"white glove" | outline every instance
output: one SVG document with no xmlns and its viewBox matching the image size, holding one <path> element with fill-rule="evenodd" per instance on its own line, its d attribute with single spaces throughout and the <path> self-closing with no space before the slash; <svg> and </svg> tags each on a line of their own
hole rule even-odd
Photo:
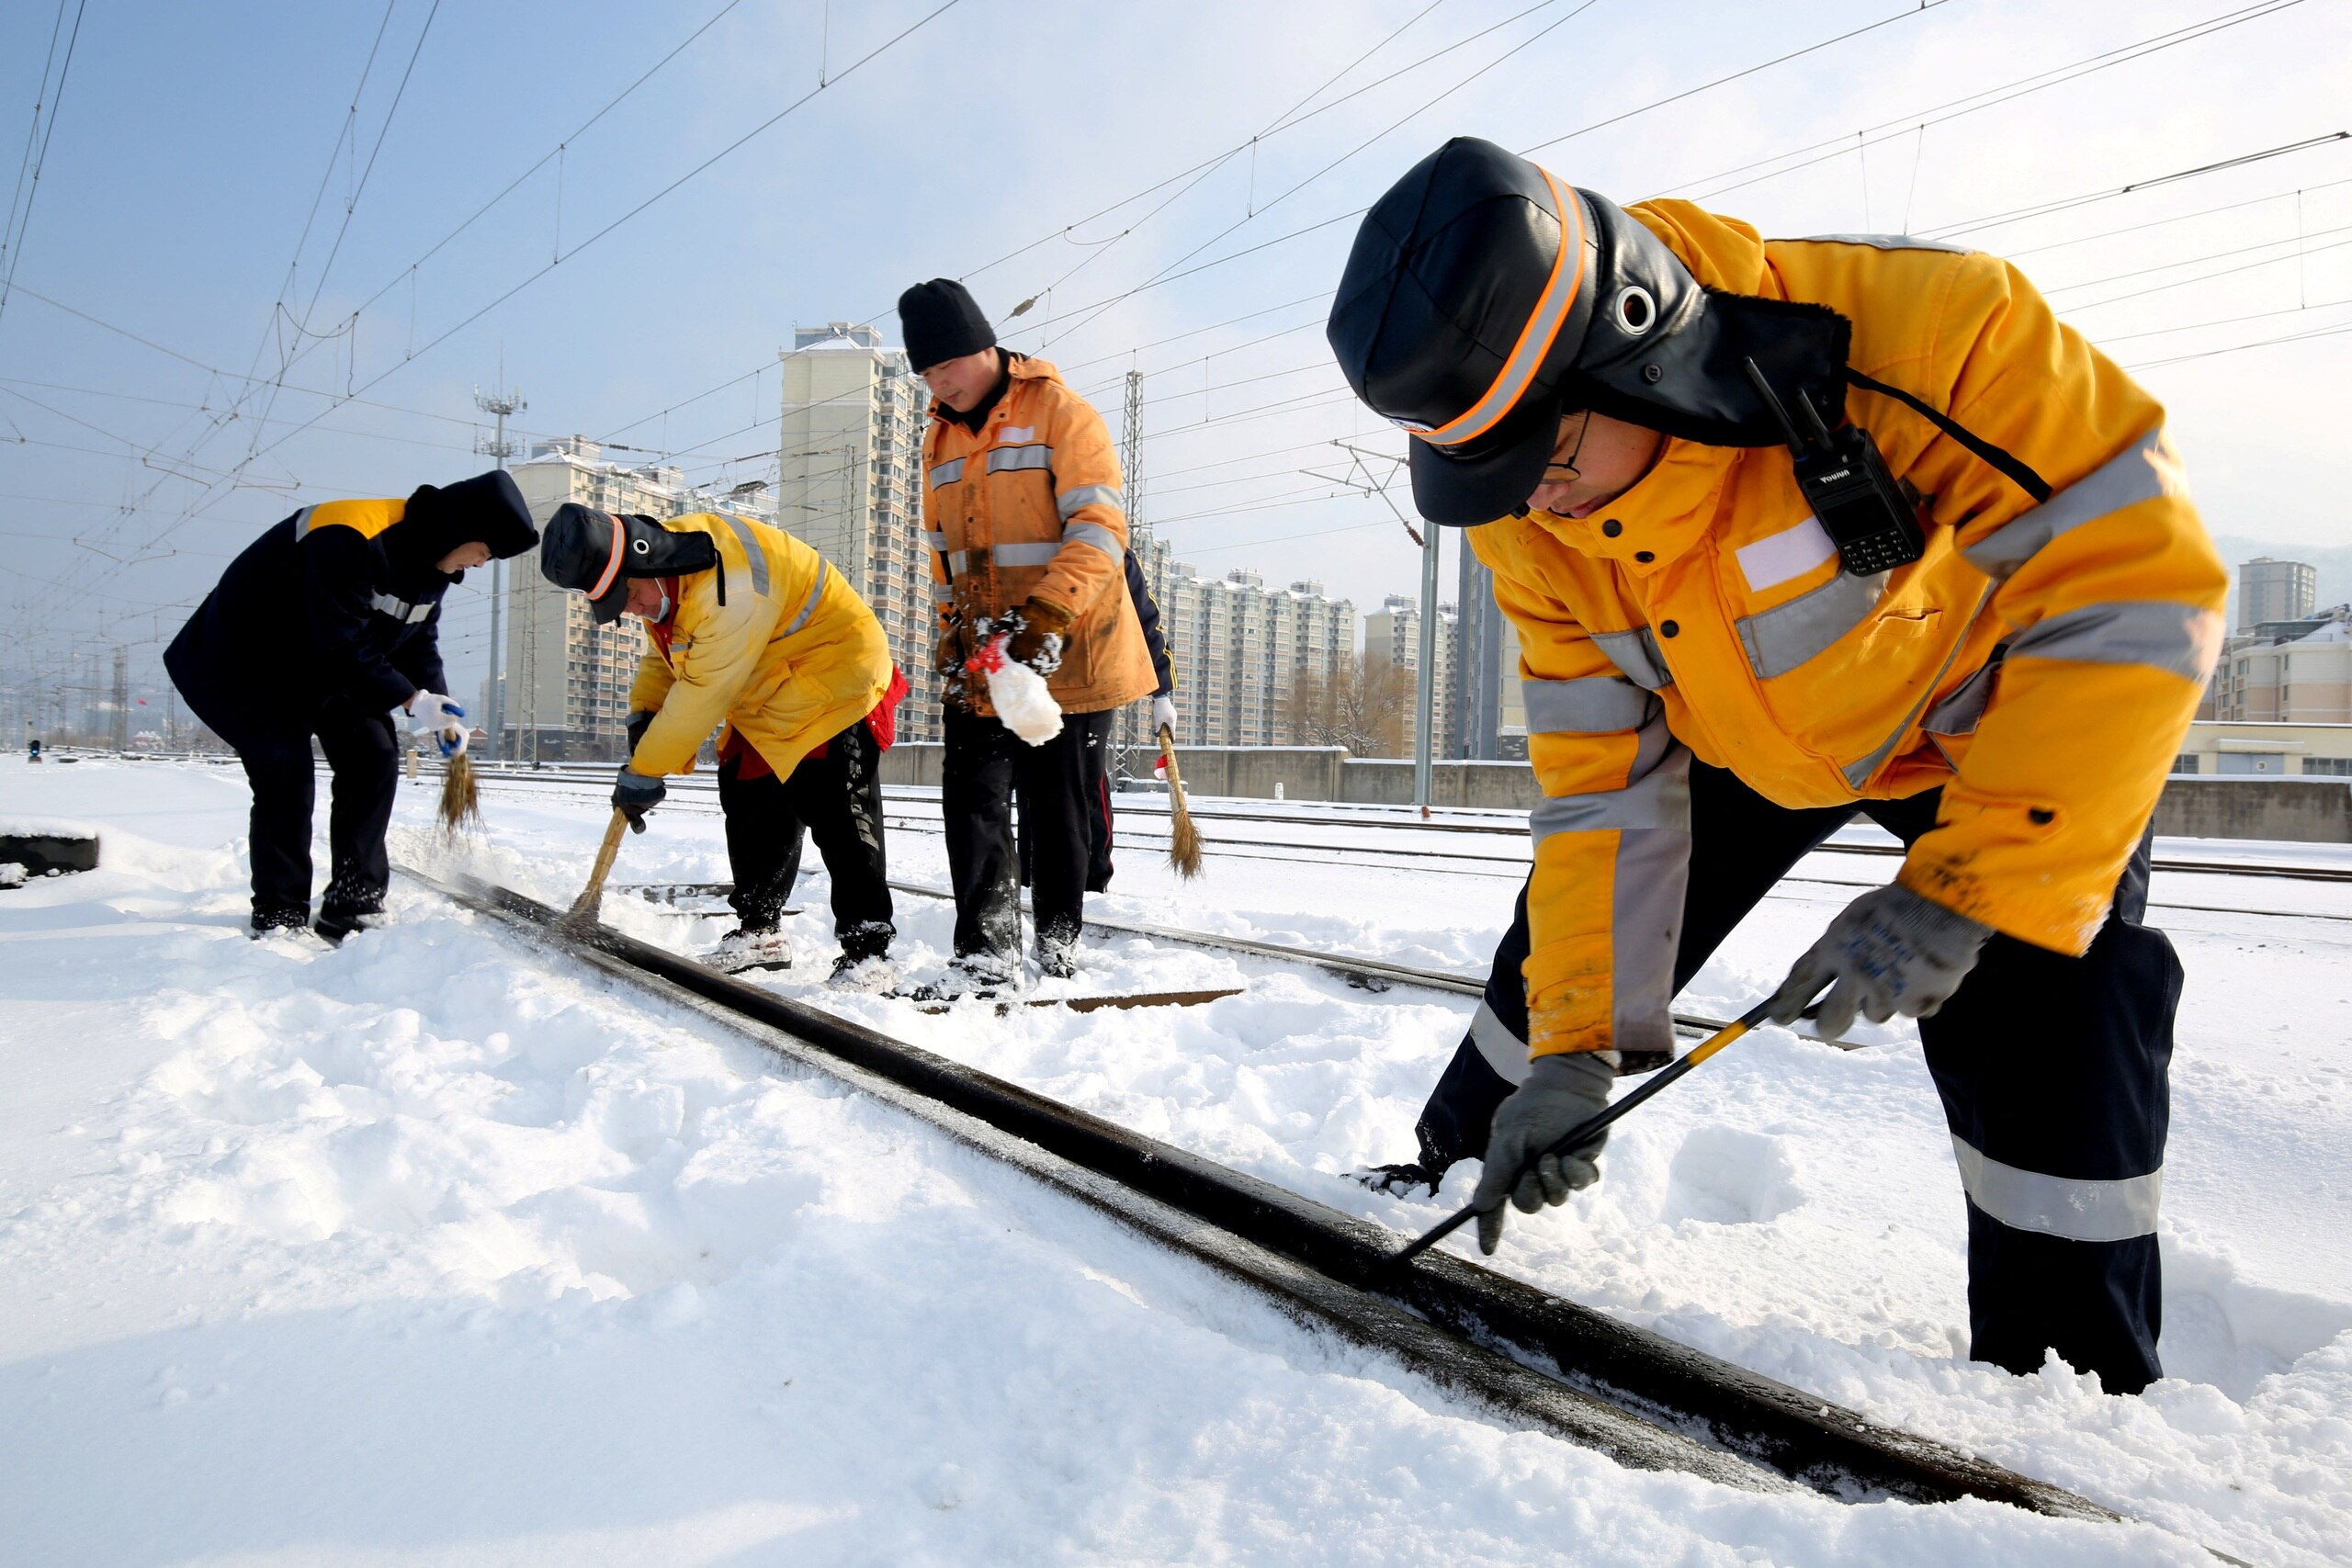
<svg viewBox="0 0 2352 1568">
<path fill-rule="evenodd" d="M 467 748 L 469 734 L 463 721 L 466 716 L 465 709 L 447 695 L 420 691 L 413 700 L 410 711 L 414 732 L 432 740 L 445 759 L 460 755 Z"/>
<path fill-rule="evenodd" d="M 1180 715 L 1171 696 L 1158 695 L 1153 698 L 1151 712 L 1151 728 L 1155 737 L 1163 728 L 1172 733 L 1179 726 Z"/>
</svg>

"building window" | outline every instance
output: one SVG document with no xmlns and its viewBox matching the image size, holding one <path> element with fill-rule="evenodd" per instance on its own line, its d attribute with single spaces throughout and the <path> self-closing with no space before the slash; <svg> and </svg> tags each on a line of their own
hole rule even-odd
<svg viewBox="0 0 2352 1568">
<path fill-rule="evenodd" d="M 2185 753 L 2177 755 L 2170 773 L 2176 775 L 2194 775 L 2199 773 L 2199 760 L 2198 754 Z"/>
<path fill-rule="evenodd" d="M 2307 775 L 2343 777 L 2352 777 L 2352 757 L 2343 758 L 2307 758 L 2303 760 L 2302 772 Z"/>
</svg>

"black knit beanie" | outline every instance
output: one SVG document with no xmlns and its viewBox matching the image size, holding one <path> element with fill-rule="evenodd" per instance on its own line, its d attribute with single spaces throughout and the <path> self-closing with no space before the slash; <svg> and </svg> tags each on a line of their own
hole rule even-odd
<svg viewBox="0 0 2352 1568">
<path fill-rule="evenodd" d="M 912 368 L 920 372 L 940 363 L 996 346 L 998 341 L 991 326 L 967 290 L 955 279 L 938 278 L 911 287 L 901 295 L 898 307 L 903 342 Z"/>
</svg>

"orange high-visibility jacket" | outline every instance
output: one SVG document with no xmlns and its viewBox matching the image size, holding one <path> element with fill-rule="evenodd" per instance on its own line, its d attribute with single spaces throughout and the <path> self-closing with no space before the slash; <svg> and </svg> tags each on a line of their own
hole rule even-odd
<svg viewBox="0 0 2352 1568">
<path fill-rule="evenodd" d="M 1648 476 L 1583 521 L 1541 513 L 1478 526 L 1468 536 L 1519 635 L 1531 756 L 1544 797 L 1533 812 L 1528 981 L 1532 1052 L 1670 1048 L 1669 999 L 1690 841 L 1688 772 L 1693 755 L 1792 808 L 1944 791 L 1936 826 L 1908 852 L 1899 880 L 1917 893 L 2011 936 L 2069 954 L 2084 952 L 2104 919 L 2121 868 L 2144 829 L 2219 648 L 2226 576 L 2186 493 L 2157 402 L 2056 316 L 2023 276 L 1994 256 L 1875 236 L 1779 242 L 1679 200 L 1632 207 L 1708 287 L 1826 305 L 1851 320 L 1853 368 L 1920 398 L 2036 469 L 2055 492 L 2042 503 L 1894 399 L 1854 391 L 1849 415 L 1874 434 L 1893 472 L 1929 498 L 1926 557 L 1887 574 L 1850 577 L 1797 489 L 1785 448 L 1729 449 L 1669 440 Z"/>
<path fill-rule="evenodd" d="M 1033 596 L 1071 612 L 1059 667 L 1046 683 L 1065 712 L 1096 712 L 1150 694 L 1158 682 L 1123 573 L 1128 536 L 1117 459 L 1102 416 L 1042 360 L 1009 355 L 1011 384 L 977 432 L 934 411 L 925 446 L 925 516 L 942 631 L 960 633 L 964 656 L 978 651 L 974 630 L 982 618 L 994 622 Z M 967 700 L 978 712 L 990 713 L 984 683 L 973 682 Z"/>
<path fill-rule="evenodd" d="M 846 581 L 805 542 L 771 525 L 726 514 L 698 513 L 663 520 L 665 530 L 707 535 L 718 548 L 718 568 L 684 577 L 666 657 L 658 644 L 648 647 L 630 690 L 630 707 L 655 715 L 628 765 L 647 777 L 688 772 L 702 743 L 723 720 L 756 750 L 779 777 L 788 777 L 805 755 L 867 715 L 889 685 L 893 666 L 885 633 L 872 611 Z"/>
</svg>

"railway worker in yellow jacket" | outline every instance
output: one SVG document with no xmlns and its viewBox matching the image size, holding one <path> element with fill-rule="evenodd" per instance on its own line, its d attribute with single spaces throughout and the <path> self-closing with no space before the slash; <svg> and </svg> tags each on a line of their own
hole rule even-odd
<svg viewBox="0 0 2352 1568">
<path fill-rule="evenodd" d="M 1787 1023 L 1820 992 L 1819 1030 L 1836 1039 L 1856 1018 L 1917 1017 L 1966 1190 L 1973 1356 L 2026 1373 L 2055 1352 L 2126 1393 L 2160 1375 L 2157 1220 L 2178 965 L 2165 937 L 2143 925 L 2150 817 L 2220 645 L 2225 575 L 2188 500 L 2157 402 L 2055 315 L 2027 279 L 1999 258 L 1903 238 L 1849 235 L 1781 242 L 1679 200 L 1622 209 L 1487 142 L 1457 138 L 1419 164 L 1367 214 L 1334 300 L 1328 336 L 1363 400 L 1408 432 L 1416 502 L 1432 522 L 1464 526 L 1521 638 L 1531 755 L 1542 791 L 1522 920 L 1525 1063 L 1455 1060 L 1456 1123 L 1491 1118 L 1477 1194 L 1483 1247 L 1498 1241 L 1508 1200 L 1527 1213 L 1597 1179 L 1599 1145 L 1538 1162 L 1534 1156 L 1603 1105 L 1620 1063 L 1664 1059 L 1672 995 L 1794 863 L 1860 813 L 1908 846 L 1895 882 L 1856 898 L 1796 964 L 1774 1002 Z"/>
<path fill-rule="evenodd" d="M 1011 815 L 1017 790 L 1031 853 L 1036 960 L 1044 975 L 1072 974 L 1091 858 L 1090 814 L 1108 811 L 1099 761 L 1119 705 L 1153 694 L 1158 682 L 1123 570 L 1128 540 L 1119 466 L 1102 416 L 1045 362 L 999 348 L 992 328 L 961 284 L 938 278 L 906 290 L 898 306 L 908 355 L 936 397 L 925 446 L 924 511 L 939 615 L 938 669 L 946 675 L 943 806 L 956 917 L 954 940 L 959 985 L 986 990 L 1018 975 L 1020 860 Z M 1064 714 L 1061 732 L 1035 747 L 1023 742 L 994 714 L 984 681 L 962 677 L 965 662 L 992 638 L 1009 633 L 1008 657 L 1036 669 Z"/>
<path fill-rule="evenodd" d="M 895 703 L 905 694 L 876 615 L 848 583 L 804 542 L 769 525 L 728 514 L 697 513 L 660 521 L 565 503 L 550 518 L 541 547 L 541 573 L 556 585 L 585 593 L 599 625 L 632 612 L 645 623 L 650 644 L 629 693 L 629 758 L 619 770 L 613 802 L 641 832 L 644 814 L 665 797 L 665 777 L 689 772 L 703 743 L 722 725 L 718 777 L 740 922 L 711 960 L 727 970 L 788 967 L 791 951 L 778 926 L 798 870 L 804 828 L 814 837 L 830 875 L 838 942 L 834 980 L 871 988 L 888 983 L 883 961 L 894 935 L 879 784 L 879 752 L 893 741 Z"/>
</svg>

